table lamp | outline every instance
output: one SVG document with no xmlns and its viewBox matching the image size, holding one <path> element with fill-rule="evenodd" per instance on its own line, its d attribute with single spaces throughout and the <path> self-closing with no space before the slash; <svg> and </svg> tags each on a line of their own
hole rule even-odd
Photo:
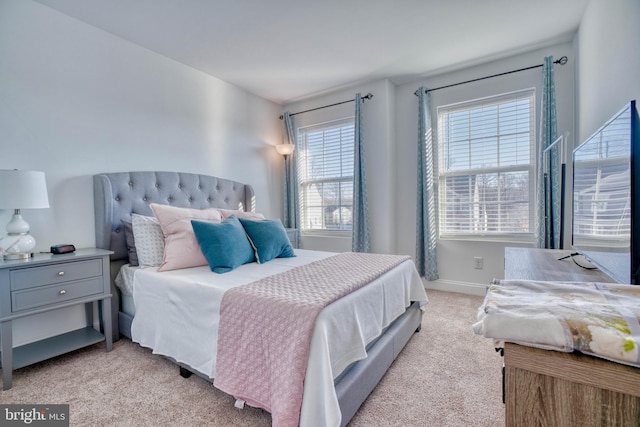
<svg viewBox="0 0 640 427">
<path fill-rule="evenodd" d="M 14 214 L 6 227 L 7 235 L 0 240 L 0 249 L 4 251 L 4 260 L 28 260 L 32 255 L 32 251 L 36 245 L 36 241 L 29 233 L 30 226 L 22 217 L 20 209 L 49 208 L 49 203 L 44 172 L 36 171 L 12 170 L 0 170 L 0 209 L 14 209 Z"/>
</svg>

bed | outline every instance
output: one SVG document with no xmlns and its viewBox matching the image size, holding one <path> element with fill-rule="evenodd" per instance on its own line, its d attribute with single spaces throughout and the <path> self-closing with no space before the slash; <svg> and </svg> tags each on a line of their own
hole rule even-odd
<svg viewBox="0 0 640 427">
<path fill-rule="evenodd" d="M 113 307 L 114 340 L 123 335 L 173 360 L 180 366 L 182 375 L 193 372 L 209 380 L 215 377 L 215 346 L 206 350 L 192 344 L 212 341 L 211 329 L 190 321 L 192 310 L 203 298 L 198 296 L 202 281 L 217 275 L 204 266 L 158 273 L 155 269 L 130 269 L 123 221 L 130 221 L 133 214 L 152 216 L 151 203 L 194 209 L 216 208 L 251 212 L 255 211 L 255 193 L 250 185 L 210 176 L 187 173 L 143 171 L 99 174 L 93 177 L 94 186 L 96 246 L 114 251 L 111 261 L 112 276 L 130 284 L 112 285 L 116 303 Z M 379 278 L 324 308 L 318 317 L 312 338 L 299 425 L 346 425 L 412 336 L 420 328 L 423 307 L 427 300 L 422 283 L 411 261 L 405 261 Z M 296 257 L 277 259 L 264 264 L 249 263 L 225 275 L 221 295 L 226 288 L 246 284 L 258 278 L 286 272 L 304 264 L 327 258 L 333 254 L 296 249 Z M 385 305 L 375 311 L 380 318 L 365 332 L 359 331 L 363 342 L 350 350 L 344 344 L 353 340 L 347 335 L 338 337 L 348 322 L 358 327 L 372 306 L 380 304 L 373 295 L 388 294 L 397 280 L 402 281 L 403 307 L 401 313 L 395 313 Z M 166 316 L 154 316 L 144 298 L 155 304 L 164 304 L 168 307 L 183 307 Z M 362 304 L 369 309 L 345 309 L 346 304 Z M 170 325 L 180 323 L 180 328 L 166 327 Z M 176 294 L 182 300 L 175 305 Z M 344 313 L 353 313 L 351 320 Z M 194 336 L 180 332 L 187 330 Z"/>
</svg>

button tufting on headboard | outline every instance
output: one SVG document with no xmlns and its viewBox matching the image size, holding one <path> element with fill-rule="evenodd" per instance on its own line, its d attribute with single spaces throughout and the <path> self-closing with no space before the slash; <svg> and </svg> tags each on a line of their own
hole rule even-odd
<svg viewBox="0 0 640 427">
<path fill-rule="evenodd" d="M 143 215 L 153 215 L 148 204 L 159 203 L 182 207 L 211 207 L 232 208 L 247 207 L 248 211 L 255 207 L 253 187 L 238 182 L 205 175 L 171 172 L 123 172 L 94 175 L 94 198 L 96 247 L 113 250 L 112 260 L 127 259 L 127 254 L 124 233 L 120 233 L 122 219 L 130 219 L 133 212 Z"/>
</svg>

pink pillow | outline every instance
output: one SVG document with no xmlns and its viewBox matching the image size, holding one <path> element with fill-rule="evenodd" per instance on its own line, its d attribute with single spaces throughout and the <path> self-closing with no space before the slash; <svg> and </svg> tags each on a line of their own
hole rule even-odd
<svg viewBox="0 0 640 427">
<path fill-rule="evenodd" d="M 222 219 L 218 209 L 200 209 L 181 208 L 151 203 L 150 206 L 161 227 L 165 241 L 163 262 L 157 271 L 166 271 L 185 268 L 208 265 L 197 241 L 191 223 L 192 219 L 208 222 L 219 223 Z"/>
</svg>

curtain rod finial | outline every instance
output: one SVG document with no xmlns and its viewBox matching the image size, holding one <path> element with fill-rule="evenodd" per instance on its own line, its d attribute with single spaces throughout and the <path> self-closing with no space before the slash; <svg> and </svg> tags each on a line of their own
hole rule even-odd
<svg viewBox="0 0 640 427">
<path fill-rule="evenodd" d="M 565 65 L 568 61 L 568 60 L 567 56 L 563 56 L 556 61 L 553 62 L 559 64 L 561 65 Z"/>
</svg>

